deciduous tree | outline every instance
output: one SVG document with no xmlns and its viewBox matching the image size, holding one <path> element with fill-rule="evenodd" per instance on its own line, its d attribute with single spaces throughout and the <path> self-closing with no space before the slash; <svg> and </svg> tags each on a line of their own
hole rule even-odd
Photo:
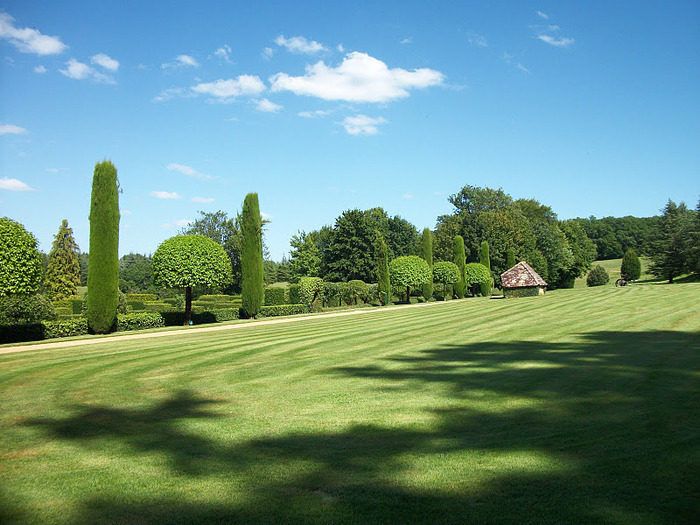
<svg viewBox="0 0 700 525">
<path fill-rule="evenodd" d="M 406 301 L 410 302 L 410 287 L 421 286 L 432 280 L 432 273 L 426 261 L 417 256 L 403 256 L 392 260 L 389 266 L 391 283 L 394 286 L 405 287 L 406 291 Z"/>
<path fill-rule="evenodd" d="M 15 294 L 27 295 L 37 292 L 41 284 L 43 270 L 41 257 L 37 248 L 36 238 L 19 223 L 4 216 L 0 221 L 0 297 Z"/>
</svg>

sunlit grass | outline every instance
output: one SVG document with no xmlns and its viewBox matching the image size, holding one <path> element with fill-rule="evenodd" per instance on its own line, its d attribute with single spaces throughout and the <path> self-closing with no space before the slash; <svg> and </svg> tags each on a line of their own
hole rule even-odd
<svg viewBox="0 0 700 525">
<path fill-rule="evenodd" d="M 540 297 L 502 300 L 470 299 L 420 307 L 369 311 L 345 317 L 310 317 L 292 324 L 255 324 L 231 331 L 193 334 L 181 331 L 176 336 L 0 355 L 0 522 L 41 523 L 201 523 L 205 522 L 294 523 L 692 523 L 699 465 L 700 284 L 562 290 Z"/>
</svg>

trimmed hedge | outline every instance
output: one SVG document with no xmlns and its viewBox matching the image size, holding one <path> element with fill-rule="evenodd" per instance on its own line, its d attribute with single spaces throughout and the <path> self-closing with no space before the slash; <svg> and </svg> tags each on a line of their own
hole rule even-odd
<svg viewBox="0 0 700 525">
<path fill-rule="evenodd" d="M 144 301 L 138 300 L 132 300 L 128 301 L 128 306 L 132 311 L 145 310 L 146 308 Z"/>
<path fill-rule="evenodd" d="M 269 317 L 291 315 L 306 313 L 309 313 L 309 306 L 304 304 L 284 304 L 286 305 L 263 306 L 260 311 L 260 317 Z"/>
<path fill-rule="evenodd" d="M 300 288 L 299 284 L 291 284 L 289 287 L 289 300 L 288 298 L 290 304 L 301 304 L 301 297 Z"/>
<path fill-rule="evenodd" d="M 88 334 L 88 327 L 87 318 L 83 317 L 79 317 L 67 320 L 47 321 L 42 323 L 44 328 L 43 339 L 48 339 L 84 335 Z"/>
<path fill-rule="evenodd" d="M 241 302 L 242 300 L 241 295 L 227 295 L 219 294 L 217 295 L 201 295 L 198 299 L 198 301 L 219 302 Z"/>
<path fill-rule="evenodd" d="M 141 293 L 130 293 L 126 295 L 127 300 L 130 304 L 133 301 L 157 301 L 159 297 L 155 294 Z"/>
<path fill-rule="evenodd" d="M 264 306 L 270 306 L 287 304 L 286 297 L 286 291 L 284 288 L 276 287 L 266 287 L 264 291 Z"/>
<path fill-rule="evenodd" d="M 152 328 L 157 328 L 165 326 L 165 322 L 161 314 L 154 312 L 145 312 L 143 313 L 132 313 L 118 316 L 117 327 L 117 331 L 125 331 L 140 330 Z"/>
<path fill-rule="evenodd" d="M 523 287 L 521 288 L 509 288 L 504 289 L 504 296 L 508 298 L 531 297 L 540 295 L 540 291 L 539 287 Z"/>
</svg>

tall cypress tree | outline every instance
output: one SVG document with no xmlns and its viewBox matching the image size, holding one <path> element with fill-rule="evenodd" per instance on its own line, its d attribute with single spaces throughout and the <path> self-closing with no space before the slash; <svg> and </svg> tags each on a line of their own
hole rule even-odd
<svg viewBox="0 0 700 525">
<path fill-rule="evenodd" d="M 421 240 L 422 250 L 422 257 L 427 263 L 430 269 L 430 276 L 431 274 L 430 282 L 423 285 L 421 289 L 426 300 L 430 300 L 433 295 L 433 284 L 432 280 L 433 264 L 433 251 L 432 232 L 429 228 L 425 228 L 422 233 Z"/>
<path fill-rule="evenodd" d="M 242 286 L 242 308 L 246 316 L 253 318 L 259 313 L 264 297 L 262 238 L 262 224 L 257 193 L 249 193 L 244 200 L 241 217 L 241 225 L 242 245 L 241 254 Z"/>
<path fill-rule="evenodd" d="M 375 235 L 374 247 L 376 264 L 377 266 L 377 277 L 380 299 L 384 305 L 388 304 L 391 299 L 391 290 L 387 246 L 383 234 L 378 230 L 376 230 Z"/>
<path fill-rule="evenodd" d="M 110 160 L 95 165 L 93 180 L 90 214 L 90 236 L 88 280 L 87 313 L 89 329 L 95 333 L 107 333 L 115 328 L 117 315 L 119 262 L 118 263 L 119 214 L 117 170 Z"/>
<path fill-rule="evenodd" d="M 489 248 L 488 241 L 482 241 L 480 249 L 480 263 L 490 270 L 491 270 Z M 491 281 L 480 283 L 481 294 L 486 297 L 490 297 L 491 293 Z"/>
<path fill-rule="evenodd" d="M 466 277 L 466 259 L 464 241 L 461 235 L 456 235 L 453 240 L 453 247 L 454 263 L 458 266 L 460 278 L 454 286 L 455 292 L 458 298 L 465 298 L 467 288 Z"/>
<path fill-rule="evenodd" d="M 54 239 L 50 253 L 45 278 L 46 292 L 50 299 L 54 301 L 77 295 L 77 287 L 80 283 L 80 266 L 78 258 L 79 248 L 73 236 L 72 228 L 68 227 L 68 221 L 64 218 Z"/>
</svg>

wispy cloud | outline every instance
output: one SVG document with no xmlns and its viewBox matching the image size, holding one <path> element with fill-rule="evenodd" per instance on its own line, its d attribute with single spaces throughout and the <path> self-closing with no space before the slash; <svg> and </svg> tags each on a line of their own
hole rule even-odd
<svg viewBox="0 0 700 525">
<path fill-rule="evenodd" d="M 195 96 L 185 88 L 170 88 L 163 91 L 153 98 L 154 101 L 161 102 L 170 100 L 176 97 L 188 97 Z"/>
<path fill-rule="evenodd" d="M 187 176 L 204 180 L 210 180 L 214 178 L 210 175 L 200 172 L 189 166 L 176 163 L 171 163 L 166 166 L 166 170 L 172 171 L 176 171 Z"/>
<path fill-rule="evenodd" d="M 543 12 L 538 10 L 537 13 L 537 15 L 541 18 L 545 20 L 547 20 L 549 19 L 549 15 Z"/>
<path fill-rule="evenodd" d="M 224 62 L 231 63 L 230 57 L 232 50 L 230 46 L 225 44 L 215 50 L 214 55 Z"/>
<path fill-rule="evenodd" d="M 536 38 L 550 45 L 557 47 L 562 47 L 566 48 L 573 44 L 576 41 L 572 38 L 568 38 L 564 37 L 559 38 L 553 37 L 549 35 L 540 35 L 536 37 Z"/>
<path fill-rule="evenodd" d="M 257 110 L 263 112 L 275 113 L 280 111 L 283 107 L 279 105 L 272 102 L 266 98 L 255 101 Z"/>
<path fill-rule="evenodd" d="M 242 95 L 257 95 L 265 90 L 265 86 L 259 77 L 250 75 L 241 75 L 235 79 L 219 80 L 207 83 L 201 83 L 191 88 L 194 93 L 208 95 L 221 102 L 225 102 Z"/>
<path fill-rule="evenodd" d="M 69 78 L 77 80 L 91 79 L 96 82 L 108 84 L 114 84 L 115 82 L 113 78 L 96 70 L 90 66 L 75 59 L 71 58 L 65 65 L 65 69 L 59 69 L 60 73 Z"/>
<path fill-rule="evenodd" d="M 324 117 L 332 113 L 332 110 L 316 110 L 314 111 L 303 111 L 296 114 L 299 116 L 305 118 L 311 118 Z"/>
<path fill-rule="evenodd" d="M 120 65 L 118 61 L 112 58 L 105 54 L 101 53 L 95 55 L 91 57 L 91 62 L 101 67 L 110 71 L 116 72 Z"/>
<path fill-rule="evenodd" d="M 412 37 L 407 37 L 400 40 L 400 44 L 404 45 L 413 43 L 412 42 Z"/>
<path fill-rule="evenodd" d="M 290 52 L 298 54 L 313 54 L 327 50 L 323 45 L 315 41 L 310 41 L 302 36 L 297 36 L 286 39 L 283 35 L 279 35 L 274 41 L 278 46 L 286 48 Z"/>
<path fill-rule="evenodd" d="M 39 55 L 49 55 L 60 54 L 69 47 L 63 43 L 59 37 L 44 35 L 36 29 L 28 28 L 19 28 L 14 25 L 15 19 L 7 13 L 0 12 L 0 38 L 8 40 L 11 44 L 21 52 L 26 53 L 31 53 Z"/>
<path fill-rule="evenodd" d="M 205 204 L 212 203 L 216 200 L 214 198 L 200 197 L 193 197 L 190 202 Z"/>
<path fill-rule="evenodd" d="M 403 198 L 407 200 L 411 200 L 415 198 L 416 197 L 412 194 L 407 193 L 403 195 Z"/>
<path fill-rule="evenodd" d="M 346 117 L 342 123 L 347 133 L 353 135 L 374 135 L 378 133 L 378 126 L 386 123 L 387 121 L 383 117 L 374 118 L 364 115 L 357 115 L 350 117 Z"/>
<path fill-rule="evenodd" d="M 173 69 L 185 67 L 191 67 L 198 68 L 200 65 L 195 58 L 189 55 L 182 54 L 176 57 L 172 62 L 165 63 L 160 66 L 164 69 Z"/>
<path fill-rule="evenodd" d="M 0 190 L 4 190 L 22 192 L 26 192 L 33 191 L 35 190 L 25 183 L 17 179 L 5 177 L 0 179 Z"/>
<path fill-rule="evenodd" d="M 261 54 L 262 58 L 266 60 L 270 60 L 273 56 L 274 54 L 274 50 L 270 47 L 266 47 L 262 50 Z"/>
<path fill-rule="evenodd" d="M 354 52 L 348 54 L 339 66 L 332 68 L 321 61 L 312 66 L 307 66 L 305 75 L 296 77 L 283 73 L 279 73 L 270 78 L 272 92 L 290 91 L 298 95 L 312 96 L 328 100 L 342 100 L 350 102 L 385 102 L 409 96 L 409 89 L 422 89 L 430 86 L 441 85 L 446 77 L 438 71 L 426 68 L 409 71 L 401 68 L 389 69 L 385 63 L 364 53 Z"/>
<path fill-rule="evenodd" d="M 470 45 L 477 47 L 485 48 L 488 47 L 488 42 L 486 38 L 482 35 L 477 33 L 468 33 L 468 41 Z"/>
<path fill-rule="evenodd" d="M 40 65 L 33 68 L 34 72 L 41 74 L 46 73 L 47 71 L 46 67 L 42 66 L 44 65 Z"/>
<path fill-rule="evenodd" d="M 153 191 L 149 194 L 152 196 L 159 199 L 180 199 L 183 197 L 182 196 L 175 192 L 159 191 Z"/>
<path fill-rule="evenodd" d="M 16 125 L 10 124 L 0 124 L 0 135 L 13 134 L 24 134 L 28 133 L 28 130 L 22 127 Z"/>
</svg>

